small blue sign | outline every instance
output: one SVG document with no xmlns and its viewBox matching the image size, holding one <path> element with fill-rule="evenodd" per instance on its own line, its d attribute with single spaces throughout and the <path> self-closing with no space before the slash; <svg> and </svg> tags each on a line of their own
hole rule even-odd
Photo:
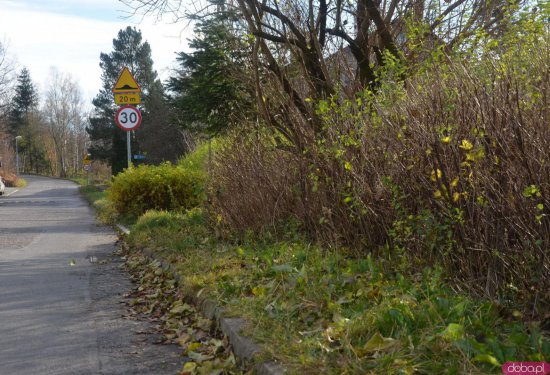
<svg viewBox="0 0 550 375">
<path fill-rule="evenodd" d="M 134 160 L 144 160 L 146 158 L 145 155 L 137 154 L 135 155 L 133 155 Z"/>
</svg>

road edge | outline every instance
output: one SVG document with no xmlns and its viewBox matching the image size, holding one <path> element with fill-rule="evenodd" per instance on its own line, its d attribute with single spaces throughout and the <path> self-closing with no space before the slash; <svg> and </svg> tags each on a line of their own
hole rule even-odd
<svg viewBox="0 0 550 375">
<path fill-rule="evenodd" d="M 223 309 L 216 301 L 198 296 L 189 291 L 184 291 L 185 297 L 191 301 L 200 311 L 206 318 L 215 320 L 219 328 L 228 338 L 233 348 L 234 354 L 242 360 L 247 361 L 253 361 L 255 355 L 261 352 L 260 347 L 250 338 L 240 334 L 240 330 L 247 322 L 241 318 L 228 318 L 223 316 Z M 282 375 L 287 373 L 286 369 L 277 363 L 271 361 L 258 363 L 255 367 L 257 374 L 262 375 Z M 159 259 L 150 249 L 144 249 L 142 252 L 151 259 L 159 261 L 163 269 L 173 275 L 180 285 L 184 285 L 179 275 L 172 264 L 167 262 L 163 259 Z M 130 230 L 126 227 L 118 223 L 114 225 L 121 233 L 127 236 L 130 234 Z"/>
</svg>

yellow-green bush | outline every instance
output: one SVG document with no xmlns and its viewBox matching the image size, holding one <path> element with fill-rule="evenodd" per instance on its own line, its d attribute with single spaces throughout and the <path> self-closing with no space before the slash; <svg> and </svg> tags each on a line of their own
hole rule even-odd
<svg viewBox="0 0 550 375">
<path fill-rule="evenodd" d="M 115 177 L 112 185 L 108 192 L 108 198 L 112 201 L 117 212 L 122 215 L 138 216 L 151 209 L 162 210 L 175 210 L 188 209 L 196 206 L 203 200 L 203 174 L 174 166 L 168 163 L 157 166 L 142 165 L 136 168 L 129 169 Z"/>
</svg>

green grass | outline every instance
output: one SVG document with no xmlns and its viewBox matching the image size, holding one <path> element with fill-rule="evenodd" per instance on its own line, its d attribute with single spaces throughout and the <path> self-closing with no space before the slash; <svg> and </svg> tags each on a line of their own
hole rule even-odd
<svg viewBox="0 0 550 375">
<path fill-rule="evenodd" d="M 80 191 L 89 202 L 93 204 L 97 201 L 106 197 L 106 192 L 99 189 L 95 186 L 91 185 L 87 186 L 82 186 L 80 187 Z"/>
<path fill-rule="evenodd" d="M 279 360 L 295 374 L 318 373 L 429 374 L 500 373 L 500 365 L 507 361 L 541 361 L 550 359 L 550 341 L 542 333 L 537 323 L 524 324 L 495 304 L 454 293 L 445 283 L 437 270 L 426 269 L 420 275 L 406 276 L 390 271 L 391 267 L 369 257 L 355 257 L 341 249 L 324 249 L 314 246 L 292 233 L 284 241 L 250 236 L 245 240 L 219 239 L 202 211 L 195 209 L 185 214 L 151 211 L 139 218 L 128 241 L 136 249 L 148 247 L 175 264 L 189 289 L 218 300 L 229 314 L 246 317 L 250 323 L 245 332 L 264 345 L 263 357 Z"/>
<path fill-rule="evenodd" d="M 112 203 L 107 198 L 107 192 L 93 185 L 86 186 L 80 186 L 80 192 L 84 197 L 96 210 L 98 218 L 100 221 L 106 224 L 113 224 L 117 222 L 128 225 L 131 221 L 129 222 L 117 214 Z"/>
<path fill-rule="evenodd" d="M 83 186 L 87 186 L 88 185 L 88 181 L 86 177 L 72 177 L 68 179 L 78 184 L 79 185 Z"/>
<path fill-rule="evenodd" d="M 507 310 L 498 304 L 464 295 L 452 290 L 437 269 L 427 268 L 417 274 L 402 274 L 396 271 L 393 263 L 364 254 L 359 256 L 344 249 L 328 249 L 313 245 L 292 230 L 287 230 L 287 236 L 274 238 L 268 232 L 261 237 L 250 234 L 236 238 L 226 233 L 200 207 L 186 212 L 149 211 L 136 220 L 127 219 L 132 226 L 128 242 L 133 250 L 149 249 L 175 265 L 183 281 L 183 287 L 189 295 L 205 297 L 219 301 L 227 315 L 245 317 L 249 323 L 243 331 L 263 346 L 260 358 L 280 361 L 293 374 L 478 374 L 501 373 L 500 366 L 507 361 L 550 361 L 550 343 L 547 332 L 542 332 L 539 322 L 524 322 L 520 312 Z M 106 222 L 121 222 L 104 193 L 92 187 L 82 187 L 81 191 L 98 209 L 99 217 Z M 204 145 L 181 161 L 178 166 L 199 172 L 204 169 L 208 147 Z"/>
</svg>

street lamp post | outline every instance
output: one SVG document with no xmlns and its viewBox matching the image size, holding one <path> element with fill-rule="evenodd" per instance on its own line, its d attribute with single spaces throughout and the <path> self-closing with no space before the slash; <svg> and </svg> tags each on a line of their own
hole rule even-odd
<svg viewBox="0 0 550 375">
<path fill-rule="evenodd" d="M 16 176 L 19 177 L 19 160 L 18 145 L 18 141 L 23 137 L 21 136 L 17 136 L 15 137 L 16 151 Z"/>
</svg>

